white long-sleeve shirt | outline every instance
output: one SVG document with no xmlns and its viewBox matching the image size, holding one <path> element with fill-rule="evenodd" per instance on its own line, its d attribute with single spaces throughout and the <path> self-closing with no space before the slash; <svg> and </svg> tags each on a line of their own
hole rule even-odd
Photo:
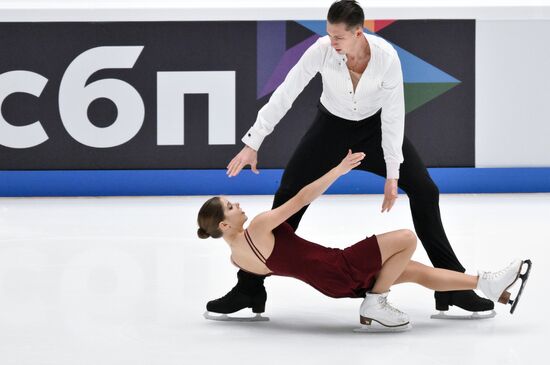
<svg viewBox="0 0 550 365">
<path fill-rule="evenodd" d="M 259 149 L 265 137 L 271 133 L 276 125 L 288 111 L 297 97 L 314 76 L 319 72 L 322 74 L 323 89 L 320 101 L 329 112 L 341 118 L 353 121 L 362 120 L 373 115 L 381 108 L 382 145 L 387 171 L 387 178 L 399 178 L 399 166 L 403 161 L 402 146 L 404 134 L 404 117 L 405 113 L 403 83 L 403 79 L 400 61 L 396 51 L 390 43 L 375 35 L 364 34 L 370 45 L 371 58 L 354 91 L 350 75 L 346 64 L 347 56 L 337 53 L 332 46 L 328 36 L 322 37 L 309 47 L 297 63 L 289 72 L 284 81 L 273 93 L 268 103 L 263 106 L 258 113 L 256 122 L 244 136 L 241 141 L 255 150 Z"/>
</svg>

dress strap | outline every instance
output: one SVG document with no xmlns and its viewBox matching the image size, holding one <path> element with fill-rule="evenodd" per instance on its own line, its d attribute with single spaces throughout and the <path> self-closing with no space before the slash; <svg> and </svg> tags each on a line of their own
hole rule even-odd
<svg viewBox="0 0 550 365">
<path fill-rule="evenodd" d="M 260 261 L 265 264 L 267 260 L 265 258 L 262 254 L 254 244 L 247 230 L 244 231 L 245 235 L 245 238 L 249 246 L 253 252 Z"/>
</svg>

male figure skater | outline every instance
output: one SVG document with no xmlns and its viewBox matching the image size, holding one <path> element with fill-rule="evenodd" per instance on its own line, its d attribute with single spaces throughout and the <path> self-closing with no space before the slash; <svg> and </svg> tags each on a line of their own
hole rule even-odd
<svg viewBox="0 0 550 365">
<path fill-rule="evenodd" d="M 332 4 L 327 15 L 327 36 L 319 38 L 304 54 L 295 66 L 291 69 L 283 83 L 275 90 L 269 101 L 259 112 L 255 123 L 242 139 L 245 145 L 227 166 L 227 174 L 234 177 L 248 164 L 256 174 L 257 152 L 263 140 L 287 112 L 298 95 L 318 72 L 322 75 L 323 89 L 315 121 L 300 142 L 285 169 L 280 186 L 275 195 L 273 208 L 280 206 L 290 199 L 303 187 L 323 175 L 343 158 L 349 149 L 367 154 L 365 158 L 357 168 L 386 178 L 381 212 L 390 211 L 397 197 L 398 186 L 408 194 L 415 229 L 434 267 L 464 272 L 465 270 L 454 253 L 444 231 L 439 211 L 439 190 L 430 177 L 425 166 L 412 144 L 404 135 L 404 119 L 405 113 L 402 70 L 397 52 L 388 42 L 377 36 L 363 33 L 364 14 L 360 5 L 354 0 L 341 0 Z M 208 302 L 207 312 L 229 314 L 253 305 L 256 312 L 263 312 L 267 296 L 263 283 L 264 277 L 239 270 L 237 285 L 224 297 Z M 452 304 L 470 312 L 488 311 L 493 309 L 494 303 L 478 296 L 472 289 L 447 292 L 435 292 L 436 309 L 444 313 Z M 307 206 L 287 220 L 295 231 Z M 494 316 L 494 312 L 486 316 L 474 315 L 478 318 Z"/>
</svg>

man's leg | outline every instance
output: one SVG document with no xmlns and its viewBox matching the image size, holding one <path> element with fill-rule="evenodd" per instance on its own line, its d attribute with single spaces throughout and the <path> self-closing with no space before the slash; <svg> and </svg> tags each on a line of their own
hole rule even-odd
<svg viewBox="0 0 550 365">
<path fill-rule="evenodd" d="M 306 135 L 302 140 L 289 161 L 284 171 L 280 185 L 274 197 L 272 210 L 284 204 L 294 196 L 305 186 L 322 176 L 331 169 L 336 166 L 341 159 L 346 155 L 347 151 L 346 146 L 331 145 L 321 133 L 312 133 L 312 135 Z M 296 231 L 303 215 L 309 206 L 308 204 L 286 221 Z"/>
<path fill-rule="evenodd" d="M 301 140 L 286 166 L 283 175 L 281 179 L 281 183 L 274 197 L 272 210 L 282 205 L 294 196 L 305 186 L 316 180 L 338 164 L 347 154 L 350 136 L 348 130 L 342 126 L 338 120 L 333 120 L 326 114 L 319 112 L 315 121 Z M 286 221 L 296 231 L 303 215 L 309 206 L 304 207 Z"/>
<path fill-rule="evenodd" d="M 431 178 L 425 166 L 414 147 L 405 136 L 403 144 L 404 163 L 400 166 L 400 178 L 398 182 L 399 187 L 405 191 L 409 197 L 412 216 L 416 232 L 424 247 L 434 267 L 463 272 L 465 271 L 454 252 L 445 233 L 441 218 L 439 206 L 439 190 Z M 447 310 L 449 305 L 456 305 L 469 311 L 485 311 L 493 309 L 494 305 L 491 301 L 477 296 L 474 291 L 439 292 L 435 293 L 437 310 Z M 360 143 L 356 150 L 366 152 L 365 161 L 357 168 L 385 177 L 386 171 L 381 142 L 371 138 L 368 144 Z"/>
</svg>

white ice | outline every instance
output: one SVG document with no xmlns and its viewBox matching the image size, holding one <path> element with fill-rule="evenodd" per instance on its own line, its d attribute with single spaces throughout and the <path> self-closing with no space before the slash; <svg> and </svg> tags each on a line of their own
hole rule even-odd
<svg viewBox="0 0 550 365">
<path fill-rule="evenodd" d="M 236 283 L 236 268 L 231 265 L 228 257 L 229 249 L 222 240 L 201 240 L 196 237 L 196 214 L 205 197 L 73 198 L 0 198 L 0 364 L 54 364 L 58 365 L 95 364 L 348 364 L 526 364 L 545 363 L 550 323 L 547 308 L 549 295 L 550 194 L 441 195 L 441 210 L 448 237 L 468 273 L 476 273 L 477 269 L 499 270 L 516 257 L 533 259 L 533 271 L 515 315 L 509 315 L 509 306 L 496 305 L 497 318 L 478 321 L 443 321 L 428 318 L 435 312 L 432 292 L 414 284 L 404 284 L 393 287 L 389 298 L 393 304 L 410 315 L 413 329 L 405 334 L 364 334 L 352 332 L 358 325 L 359 299 L 330 299 L 305 284 L 290 278 L 272 277 L 266 279 L 268 298 L 266 314 L 272 321 L 259 323 L 208 322 L 202 316 L 207 301 L 223 295 Z M 298 233 L 307 239 L 333 247 L 344 247 L 369 235 L 401 228 L 414 229 L 406 196 L 402 195 L 390 213 L 380 214 L 381 195 L 332 195 L 322 197 L 312 205 L 304 217 Z M 230 200 L 239 202 L 249 217 L 271 207 L 272 196 L 228 196 Z M 430 263 L 420 243 L 414 258 L 424 263 Z"/>
</svg>

